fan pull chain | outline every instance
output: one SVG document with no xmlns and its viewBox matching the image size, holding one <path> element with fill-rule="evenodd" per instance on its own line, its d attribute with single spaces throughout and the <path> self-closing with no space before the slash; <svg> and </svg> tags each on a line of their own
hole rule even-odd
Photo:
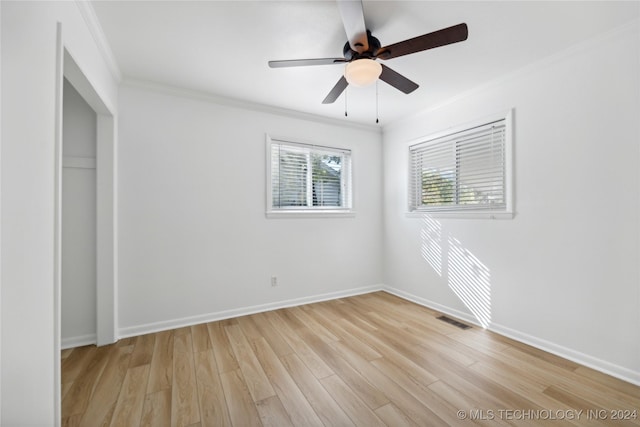
<svg viewBox="0 0 640 427">
<path fill-rule="evenodd" d="M 347 111 L 347 98 L 348 88 L 345 88 L 344 94 L 345 94 L 344 98 L 345 102 L 345 117 L 347 117 L 348 116 Z"/>
<path fill-rule="evenodd" d="M 379 80 L 376 80 L 376 124 L 380 123 L 379 122 L 379 110 L 378 93 L 378 84 Z"/>
</svg>

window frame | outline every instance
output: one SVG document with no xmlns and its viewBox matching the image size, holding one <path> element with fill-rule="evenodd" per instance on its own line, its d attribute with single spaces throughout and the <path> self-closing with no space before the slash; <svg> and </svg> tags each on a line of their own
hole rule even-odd
<svg viewBox="0 0 640 427">
<path fill-rule="evenodd" d="M 266 218 L 322 218 L 355 217 L 354 202 L 353 153 L 352 149 L 334 145 L 333 146 L 306 141 L 296 140 L 289 138 L 279 137 L 266 134 Z M 313 207 L 305 206 L 295 207 L 273 208 L 272 149 L 273 144 L 283 144 L 305 148 L 339 152 L 348 153 L 349 157 L 349 161 L 344 171 L 347 181 L 347 201 L 348 207 Z"/>
<path fill-rule="evenodd" d="M 508 111 L 494 114 L 426 136 L 409 141 L 406 145 L 407 165 L 408 169 L 406 191 L 406 216 L 422 218 L 426 215 L 433 218 L 486 219 L 512 219 L 514 215 L 514 201 L 513 170 L 514 166 L 513 149 L 513 108 Z M 439 140 L 479 127 L 487 125 L 504 119 L 505 133 L 504 158 L 505 162 L 504 173 L 504 189 L 505 207 L 499 210 L 483 209 L 472 209 L 468 208 L 458 209 L 454 207 L 448 209 L 438 208 L 429 209 L 424 207 L 412 209 L 411 202 L 411 185 L 414 173 L 412 165 L 411 149 L 417 145 L 435 143 Z"/>
</svg>

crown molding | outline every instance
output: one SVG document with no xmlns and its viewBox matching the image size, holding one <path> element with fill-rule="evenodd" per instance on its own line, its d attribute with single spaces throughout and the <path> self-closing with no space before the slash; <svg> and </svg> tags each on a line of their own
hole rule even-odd
<svg viewBox="0 0 640 427">
<path fill-rule="evenodd" d="M 96 44 L 101 55 L 105 61 L 110 72 L 115 80 L 119 83 L 122 81 L 123 77 L 112 50 L 108 42 L 94 9 L 89 0 L 74 0 Z"/>
<path fill-rule="evenodd" d="M 155 82 L 125 76 L 120 86 L 142 89 L 181 97 L 194 99 L 212 103 L 227 107 L 243 109 L 310 121 L 314 122 L 367 131 L 377 134 L 381 134 L 382 130 L 379 126 L 344 121 L 342 120 L 298 111 L 229 97 L 226 97 L 207 92 L 183 88 Z"/>
</svg>

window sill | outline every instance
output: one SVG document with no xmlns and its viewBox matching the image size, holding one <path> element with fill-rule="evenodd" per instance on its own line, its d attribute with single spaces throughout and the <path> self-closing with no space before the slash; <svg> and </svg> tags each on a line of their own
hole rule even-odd
<svg viewBox="0 0 640 427">
<path fill-rule="evenodd" d="M 355 211 L 349 210 L 321 210 L 323 211 L 315 210 L 289 210 L 285 211 L 266 211 L 266 218 L 352 218 L 356 216 Z"/>
<path fill-rule="evenodd" d="M 480 211 L 458 212 L 416 211 L 413 211 L 405 213 L 406 217 L 411 218 L 425 218 L 425 217 L 441 219 L 513 219 L 515 213 L 511 212 L 498 212 Z"/>
</svg>

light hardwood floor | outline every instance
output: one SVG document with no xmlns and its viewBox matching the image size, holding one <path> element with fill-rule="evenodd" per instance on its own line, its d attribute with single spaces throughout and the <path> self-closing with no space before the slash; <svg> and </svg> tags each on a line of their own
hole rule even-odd
<svg viewBox="0 0 640 427">
<path fill-rule="evenodd" d="M 62 351 L 62 426 L 116 426 L 362 426 L 571 425 L 640 425 L 640 388 L 572 362 L 478 328 L 463 330 L 436 319 L 437 313 L 383 292 L 284 309 L 121 340 L 116 344 L 103 347 L 88 346 Z"/>
</svg>

